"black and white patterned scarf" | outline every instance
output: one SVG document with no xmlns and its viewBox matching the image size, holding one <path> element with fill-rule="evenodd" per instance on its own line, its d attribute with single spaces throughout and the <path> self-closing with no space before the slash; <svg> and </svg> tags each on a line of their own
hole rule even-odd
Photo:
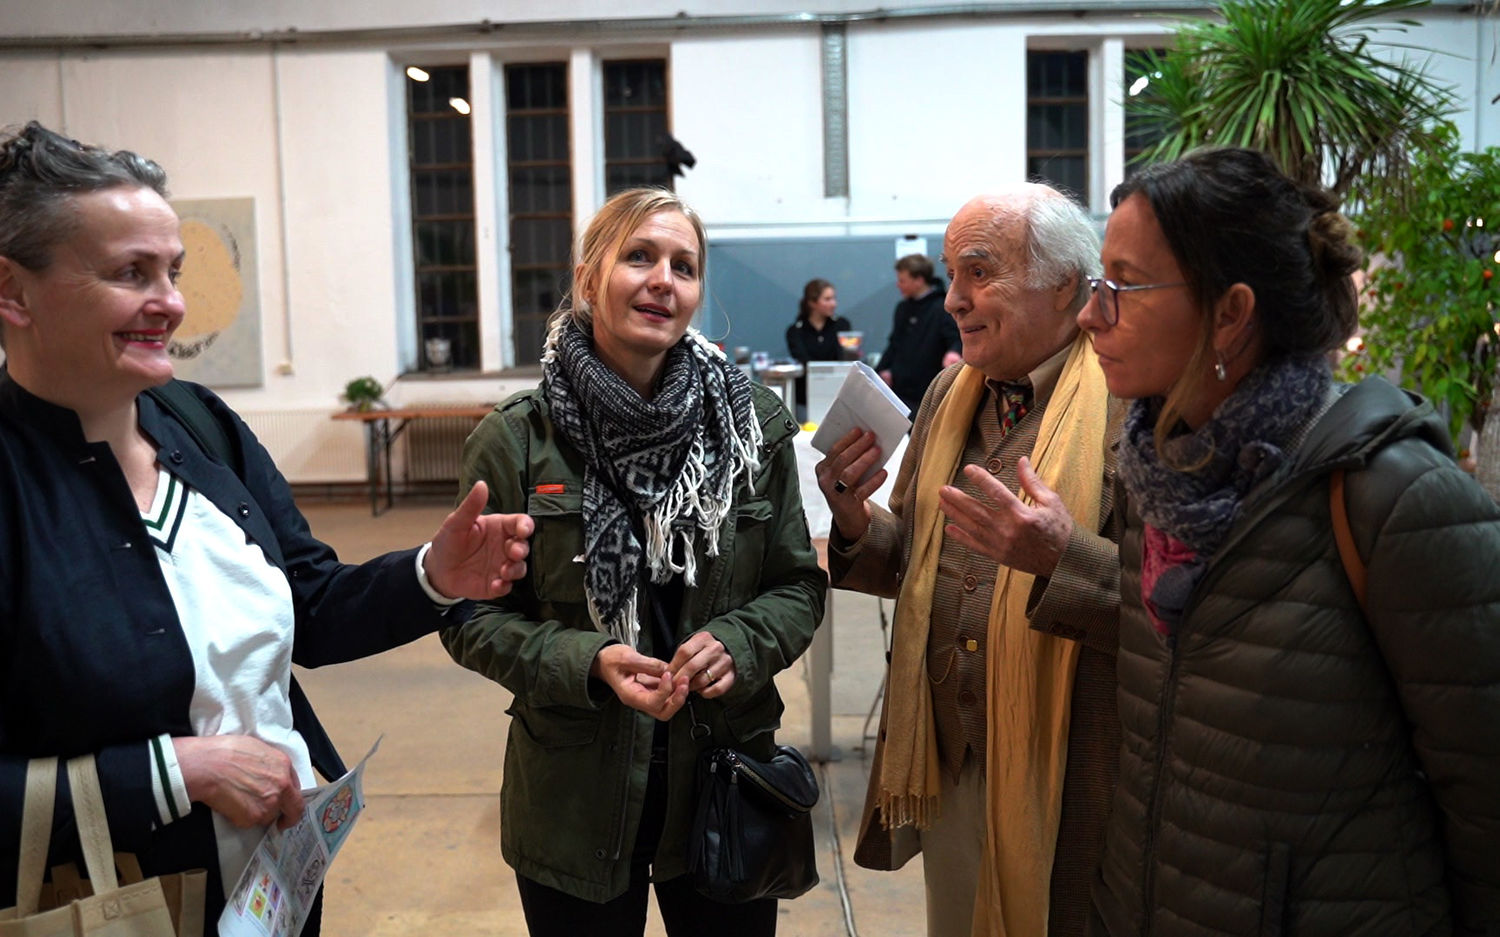
<svg viewBox="0 0 1500 937">
<path fill-rule="evenodd" d="M 710 557 L 718 554 L 718 532 L 731 506 L 735 483 L 753 484 L 762 437 L 755 415 L 749 379 L 693 328 L 668 351 L 656 394 L 649 402 L 596 356 L 592 335 L 564 315 L 550 330 L 544 351 L 542 387 L 555 427 L 585 458 L 583 494 L 584 542 L 585 590 L 594 626 L 633 648 L 639 645 L 638 597 L 642 556 L 653 582 L 663 583 L 679 573 L 690 587 L 696 583 L 695 539 L 701 531 Z M 633 518 L 639 518 L 646 543 L 641 544 Z"/>
</svg>

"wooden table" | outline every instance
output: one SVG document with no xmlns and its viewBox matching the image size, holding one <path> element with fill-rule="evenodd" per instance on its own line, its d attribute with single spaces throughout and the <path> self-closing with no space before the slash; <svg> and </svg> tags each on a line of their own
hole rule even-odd
<svg viewBox="0 0 1500 937">
<path fill-rule="evenodd" d="M 392 476 L 391 453 L 394 442 L 412 420 L 439 418 L 471 418 L 477 422 L 493 410 L 493 403 L 456 406 L 432 406 L 414 405 L 397 409 L 344 410 L 334 413 L 331 418 L 335 420 L 357 420 L 364 424 L 366 444 L 366 466 L 372 516 L 378 516 L 382 511 L 380 504 L 380 488 L 383 480 L 385 488 L 385 510 L 393 505 L 394 482 Z"/>
</svg>

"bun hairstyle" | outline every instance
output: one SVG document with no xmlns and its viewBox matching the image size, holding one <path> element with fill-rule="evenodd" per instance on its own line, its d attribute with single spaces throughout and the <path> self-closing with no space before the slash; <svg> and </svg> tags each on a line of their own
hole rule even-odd
<svg viewBox="0 0 1500 937">
<path fill-rule="evenodd" d="M 1212 306 L 1232 284 L 1245 283 L 1255 294 L 1257 320 L 1265 358 L 1320 354 L 1341 345 L 1357 327 L 1357 296 L 1350 275 L 1362 266 L 1363 254 L 1351 241 L 1352 227 L 1338 211 L 1338 199 L 1324 188 L 1300 186 L 1280 171 L 1266 154 L 1246 148 L 1201 149 L 1173 162 L 1149 166 L 1116 188 L 1110 197 L 1113 206 L 1138 193 L 1148 200 L 1172 252 L 1197 299 L 1204 316 L 1203 353 L 1208 355 Z"/>
<path fill-rule="evenodd" d="M 828 281 L 820 278 L 816 278 L 809 281 L 805 284 L 803 295 L 799 303 L 798 321 L 805 321 L 809 319 L 812 306 L 821 296 L 824 291 L 833 285 Z"/>
<path fill-rule="evenodd" d="M 1342 325 L 1347 323 L 1340 341 L 1349 337 L 1357 328 L 1357 292 L 1351 275 L 1364 267 L 1365 254 L 1353 241 L 1354 227 L 1338 210 L 1337 199 L 1327 189 L 1303 189 L 1304 197 L 1314 212 L 1308 226 L 1307 238 L 1311 259 L 1323 282 L 1326 301 Z"/>
</svg>

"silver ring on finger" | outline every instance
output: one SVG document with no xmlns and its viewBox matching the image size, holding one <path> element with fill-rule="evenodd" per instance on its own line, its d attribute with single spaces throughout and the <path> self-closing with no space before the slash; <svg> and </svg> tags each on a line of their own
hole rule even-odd
<svg viewBox="0 0 1500 937">
<path fill-rule="evenodd" d="M 703 671 L 706 679 L 706 685 L 712 685 L 715 681 L 710 668 L 705 667 Z"/>
<path fill-rule="evenodd" d="M 848 487 L 841 478 L 836 480 L 833 486 L 835 492 L 839 494 L 845 493 L 848 489 Z"/>
</svg>

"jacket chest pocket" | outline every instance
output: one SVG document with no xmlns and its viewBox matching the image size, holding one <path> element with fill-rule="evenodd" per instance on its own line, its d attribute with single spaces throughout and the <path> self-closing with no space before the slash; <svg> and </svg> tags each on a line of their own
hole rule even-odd
<svg viewBox="0 0 1500 937">
<path fill-rule="evenodd" d="M 553 494 L 533 494 L 528 498 L 527 512 L 535 522 L 528 562 L 536 595 L 541 600 L 554 603 L 582 603 L 584 599 L 584 563 L 575 561 L 583 552 L 584 539 L 581 494 L 573 491 Z"/>
<path fill-rule="evenodd" d="M 729 591 L 729 608 L 738 608 L 752 600 L 759 593 L 761 576 L 765 563 L 772 516 L 772 506 L 770 500 L 761 498 L 745 501 L 738 506 L 735 518 L 735 541 L 733 547 L 733 562 Z"/>
</svg>

